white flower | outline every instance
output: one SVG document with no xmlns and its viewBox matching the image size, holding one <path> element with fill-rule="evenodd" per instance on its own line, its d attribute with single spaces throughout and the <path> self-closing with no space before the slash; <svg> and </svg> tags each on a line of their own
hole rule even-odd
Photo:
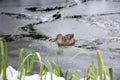
<svg viewBox="0 0 120 80">
<path fill-rule="evenodd" d="M 25 76 L 26 77 L 23 76 L 22 80 L 25 80 L 23 79 L 28 80 L 40 80 L 40 78 L 38 74 L 33 74 L 35 75 Z"/>
<path fill-rule="evenodd" d="M 8 66 L 6 72 L 6 74 L 7 80 L 17 80 L 18 76 L 18 71 L 15 70 L 12 66 Z"/>
<path fill-rule="evenodd" d="M 42 80 L 47 80 L 51 80 L 51 74 L 50 72 L 47 72 L 45 76 L 44 74 L 42 77 Z M 66 80 L 62 77 L 59 77 L 52 73 L 52 77 L 53 79 L 52 80 Z M 47 79 L 45 79 L 45 78 L 46 78 Z"/>
</svg>

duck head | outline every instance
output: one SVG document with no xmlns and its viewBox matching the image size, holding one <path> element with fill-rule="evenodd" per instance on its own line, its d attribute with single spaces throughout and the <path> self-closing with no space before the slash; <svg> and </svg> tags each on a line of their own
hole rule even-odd
<svg viewBox="0 0 120 80">
<path fill-rule="evenodd" d="M 62 34 L 58 34 L 55 40 L 59 43 L 58 44 L 63 42 L 63 35 Z"/>
</svg>

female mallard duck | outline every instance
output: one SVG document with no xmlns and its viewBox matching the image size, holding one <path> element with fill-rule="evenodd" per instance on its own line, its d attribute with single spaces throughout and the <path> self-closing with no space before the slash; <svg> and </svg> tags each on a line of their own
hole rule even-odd
<svg viewBox="0 0 120 80">
<path fill-rule="evenodd" d="M 64 36 L 62 34 L 58 34 L 55 40 L 58 44 L 60 46 L 69 46 L 75 43 L 74 34 L 68 34 Z"/>
</svg>

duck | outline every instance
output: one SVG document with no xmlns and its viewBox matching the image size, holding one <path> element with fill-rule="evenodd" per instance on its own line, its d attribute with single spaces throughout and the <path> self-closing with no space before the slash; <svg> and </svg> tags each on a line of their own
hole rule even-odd
<svg viewBox="0 0 120 80">
<path fill-rule="evenodd" d="M 64 36 L 62 34 L 58 34 L 56 37 L 55 41 L 57 42 L 58 46 L 69 46 L 74 44 L 75 43 L 74 34 L 68 34 Z"/>
</svg>

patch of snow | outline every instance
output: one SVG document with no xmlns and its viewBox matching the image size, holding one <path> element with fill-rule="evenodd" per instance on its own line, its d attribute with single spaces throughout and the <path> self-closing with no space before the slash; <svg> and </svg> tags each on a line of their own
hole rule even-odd
<svg viewBox="0 0 120 80">
<path fill-rule="evenodd" d="M 40 78 L 39 74 L 36 74 L 28 76 L 22 76 L 22 80 L 40 80 L 42 77 L 42 80 L 51 80 L 51 73 L 49 72 L 46 73 L 46 74 L 41 77 Z M 19 74 L 19 72 L 15 70 L 12 66 L 8 66 L 7 69 L 6 73 L 7 79 L 8 80 L 18 80 Z M 52 80 L 66 80 L 62 77 L 59 77 L 52 73 L 52 78 L 54 78 Z M 0 80 L 2 80 L 2 77 L 0 75 Z"/>
<path fill-rule="evenodd" d="M 74 0 L 75 3 L 79 5 L 81 2 L 81 0 Z"/>
<path fill-rule="evenodd" d="M 51 15 L 48 15 L 44 16 L 40 17 L 40 18 L 43 22 L 51 20 Z"/>
</svg>

